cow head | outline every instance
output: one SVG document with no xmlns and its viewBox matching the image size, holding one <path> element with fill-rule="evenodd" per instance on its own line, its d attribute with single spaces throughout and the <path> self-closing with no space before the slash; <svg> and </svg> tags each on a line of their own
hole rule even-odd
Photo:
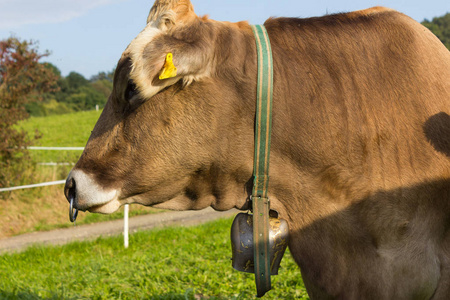
<svg viewBox="0 0 450 300">
<path fill-rule="evenodd" d="M 136 203 L 168 209 L 199 209 L 209 206 L 222 210 L 245 206 L 252 170 L 253 144 L 253 123 L 256 75 L 256 62 L 253 36 L 248 23 L 233 23 L 218 22 L 196 15 L 189 0 L 159 0 L 151 8 L 146 27 L 130 44 L 121 57 L 116 68 L 113 91 L 88 141 L 83 154 L 68 176 L 65 188 L 66 197 L 74 197 L 74 208 L 103 213 L 110 213 L 127 203 Z M 168 64 L 177 71 L 162 77 L 171 57 L 173 64 Z"/>
</svg>

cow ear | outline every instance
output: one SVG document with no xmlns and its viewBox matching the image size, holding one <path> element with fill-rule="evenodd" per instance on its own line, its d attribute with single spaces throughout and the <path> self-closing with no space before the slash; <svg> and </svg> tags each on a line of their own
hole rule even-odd
<svg viewBox="0 0 450 300">
<path fill-rule="evenodd" d="M 193 19 L 197 17 L 195 13 L 192 5 L 189 0 L 156 0 L 153 6 L 150 11 L 149 15 L 147 19 L 147 23 L 154 27 L 164 31 L 167 31 L 174 27 L 175 25 L 188 22 Z"/>
<path fill-rule="evenodd" d="M 144 47 L 143 52 L 133 52 L 134 48 L 130 47 L 131 50 L 132 66 L 129 77 L 133 80 L 141 95 L 145 98 L 150 98 L 163 89 L 181 80 L 184 87 L 195 81 L 211 75 L 213 51 L 212 44 L 203 36 L 197 34 L 195 26 L 191 27 L 187 26 L 184 30 L 188 30 L 193 32 L 188 40 L 173 37 L 172 35 L 162 35 L 150 42 Z"/>
</svg>

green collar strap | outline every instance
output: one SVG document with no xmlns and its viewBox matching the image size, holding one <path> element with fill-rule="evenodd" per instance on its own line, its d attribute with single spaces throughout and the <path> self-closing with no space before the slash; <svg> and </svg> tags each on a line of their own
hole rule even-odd
<svg viewBox="0 0 450 300">
<path fill-rule="evenodd" d="M 255 130 L 255 147 L 252 200 L 253 218 L 253 243 L 254 255 L 255 277 L 257 289 L 257 296 L 262 297 L 265 293 L 271 289 L 271 280 L 270 276 L 271 272 L 269 244 L 269 203 L 268 194 L 269 172 L 269 160 L 271 136 L 272 116 L 273 80 L 273 66 L 271 46 L 268 34 L 263 25 L 251 25 L 256 40 L 258 63 L 258 73 L 257 96 Z"/>
</svg>

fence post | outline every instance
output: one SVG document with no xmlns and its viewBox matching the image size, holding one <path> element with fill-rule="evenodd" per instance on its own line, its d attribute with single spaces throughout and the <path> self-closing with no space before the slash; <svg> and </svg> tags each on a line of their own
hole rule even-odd
<svg viewBox="0 0 450 300">
<path fill-rule="evenodd" d="M 127 204 L 125 204 L 124 209 L 124 247 L 127 248 L 128 248 L 129 244 L 128 229 L 128 223 L 129 205 Z"/>
</svg>

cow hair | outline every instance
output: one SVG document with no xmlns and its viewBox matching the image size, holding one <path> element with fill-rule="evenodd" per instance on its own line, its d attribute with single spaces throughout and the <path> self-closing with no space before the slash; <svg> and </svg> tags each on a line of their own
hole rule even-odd
<svg viewBox="0 0 450 300">
<path fill-rule="evenodd" d="M 149 13 L 147 20 L 147 23 L 153 23 L 155 27 L 156 27 L 162 30 L 167 30 L 171 28 L 176 24 L 186 22 L 190 18 L 195 17 L 193 6 L 189 0 L 160 0 L 155 2 Z"/>
</svg>

